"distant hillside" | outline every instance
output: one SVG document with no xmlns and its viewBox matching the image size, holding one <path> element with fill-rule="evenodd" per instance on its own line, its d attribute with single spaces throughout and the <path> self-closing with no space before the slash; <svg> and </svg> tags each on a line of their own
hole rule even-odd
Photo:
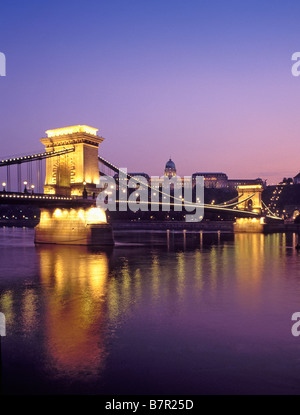
<svg viewBox="0 0 300 415">
<path fill-rule="evenodd" d="M 283 185 L 269 186 L 263 191 L 262 195 L 262 199 L 264 202 L 273 212 L 278 211 L 279 214 L 282 214 L 284 209 L 288 205 L 300 205 L 300 184 L 295 185 Z"/>
</svg>

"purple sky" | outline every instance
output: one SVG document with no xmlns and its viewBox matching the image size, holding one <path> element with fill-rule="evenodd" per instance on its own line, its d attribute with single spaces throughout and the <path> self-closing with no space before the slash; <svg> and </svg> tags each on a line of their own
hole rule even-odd
<svg viewBox="0 0 300 415">
<path fill-rule="evenodd" d="M 1 4 L 0 27 L 0 51 L 7 55 L 7 77 L 0 77 L 1 119 L 0 128 L 1 156 L 25 153 L 42 149 L 38 139 L 46 135 L 44 130 L 77 124 L 86 124 L 98 128 L 100 134 L 106 138 L 100 149 L 102 155 L 121 167 L 127 167 L 129 171 L 144 171 L 152 175 L 161 175 L 169 155 L 175 162 L 179 175 L 189 175 L 197 171 L 223 171 L 231 178 L 267 178 L 270 185 L 285 176 L 295 176 L 300 170 L 300 79 L 291 75 L 291 54 L 300 49 L 299 1 L 287 1 L 165 0 L 25 1 L 3 0 Z"/>
</svg>

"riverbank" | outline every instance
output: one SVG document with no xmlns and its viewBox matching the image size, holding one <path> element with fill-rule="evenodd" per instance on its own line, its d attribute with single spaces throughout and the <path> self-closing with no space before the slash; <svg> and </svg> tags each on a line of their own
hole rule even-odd
<svg viewBox="0 0 300 415">
<path fill-rule="evenodd" d="M 295 232 L 300 233 L 300 224 L 290 223 L 268 223 L 270 224 L 265 224 L 264 229 L 264 233 L 280 233 Z"/>
<path fill-rule="evenodd" d="M 233 225 L 234 221 L 203 221 L 199 222 L 157 221 L 153 222 L 147 221 L 123 222 L 114 222 L 111 224 L 114 231 L 132 231 L 139 230 L 144 231 L 159 230 L 163 231 L 165 230 L 184 231 L 182 230 L 191 231 L 223 232 L 230 233 L 234 233 Z M 264 225 L 264 233 L 284 233 L 293 232 L 300 233 L 300 224 L 288 223 L 269 223 Z M 0 227 L 22 227 L 33 228 L 38 225 L 39 220 L 27 220 L 0 220 Z"/>
</svg>

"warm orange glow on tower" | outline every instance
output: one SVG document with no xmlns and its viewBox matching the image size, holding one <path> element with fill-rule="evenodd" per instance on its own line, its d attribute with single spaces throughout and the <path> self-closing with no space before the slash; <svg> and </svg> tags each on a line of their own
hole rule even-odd
<svg viewBox="0 0 300 415">
<path fill-rule="evenodd" d="M 46 131 L 47 137 L 40 140 L 45 146 L 47 151 L 59 151 L 74 148 L 75 151 L 56 157 L 46 159 L 46 174 L 44 192 L 50 194 L 69 195 L 76 195 L 81 196 L 84 189 L 84 182 L 86 182 L 86 189 L 89 195 L 97 191 L 96 186 L 99 182 L 98 149 L 100 143 L 105 139 L 97 135 L 98 129 L 84 125 L 78 125 L 74 126 L 66 127 Z"/>
<path fill-rule="evenodd" d="M 240 200 L 248 199 L 239 205 L 239 209 L 242 210 L 252 211 L 252 212 L 260 214 L 262 213 L 262 204 L 261 197 L 263 189 L 264 188 L 260 185 L 241 185 L 237 187 L 239 197 L 239 201 Z"/>
</svg>

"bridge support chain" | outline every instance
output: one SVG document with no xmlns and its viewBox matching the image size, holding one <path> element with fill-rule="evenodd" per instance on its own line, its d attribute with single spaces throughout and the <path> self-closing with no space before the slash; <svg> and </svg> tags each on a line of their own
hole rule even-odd
<svg viewBox="0 0 300 415">
<path fill-rule="evenodd" d="M 42 208 L 40 222 L 35 229 L 35 244 L 77 245 L 90 246 L 101 246 L 114 245 L 114 240 L 111 225 L 107 223 L 105 212 L 99 208 L 91 207 L 93 208 L 60 209 Z"/>
<path fill-rule="evenodd" d="M 262 217 L 244 218 L 237 218 L 234 224 L 234 232 L 236 233 L 240 232 L 245 233 L 263 233 L 265 228 L 265 217 L 261 216 Z"/>
<path fill-rule="evenodd" d="M 27 163 L 27 180 L 29 185 L 29 189 L 30 187 L 33 183 L 32 178 L 32 163 Z"/>
<path fill-rule="evenodd" d="M 41 181 L 42 175 L 42 161 L 40 158 L 37 162 L 36 166 L 37 182 L 37 189 L 40 194 L 42 191 Z"/>
<path fill-rule="evenodd" d="M 22 179 L 21 164 L 17 164 L 17 178 L 18 192 L 21 192 L 22 190 Z"/>
<path fill-rule="evenodd" d="M 6 182 L 7 186 L 6 188 L 9 193 L 11 190 L 11 178 L 10 167 L 8 164 L 7 169 L 7 180 Z"/>
</svg>

